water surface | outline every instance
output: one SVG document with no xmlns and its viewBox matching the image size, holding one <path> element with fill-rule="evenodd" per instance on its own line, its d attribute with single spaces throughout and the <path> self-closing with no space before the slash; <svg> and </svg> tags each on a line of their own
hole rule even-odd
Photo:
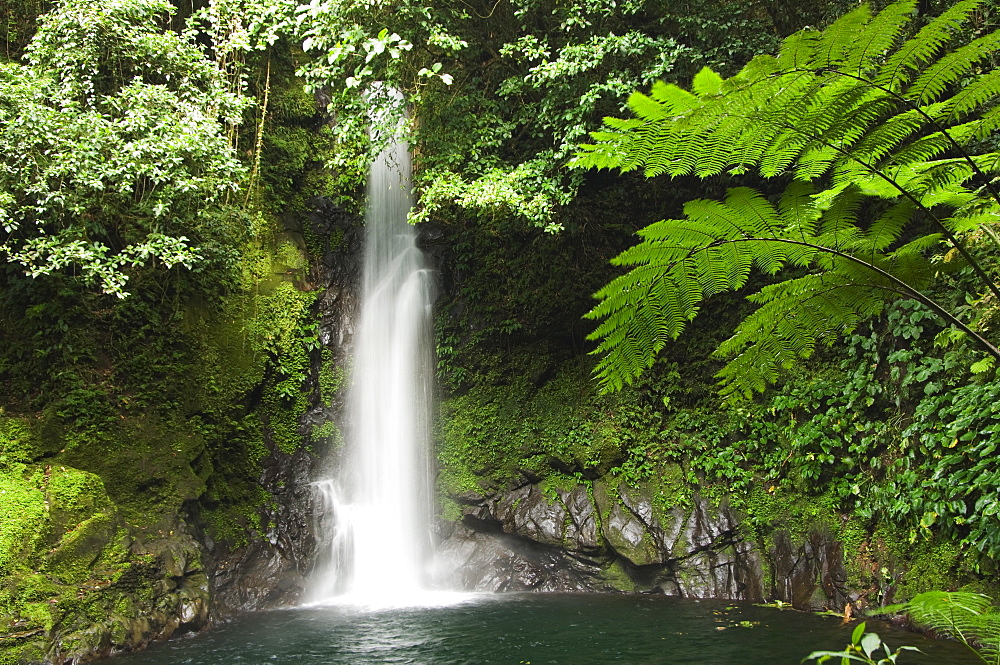
<svg viewBox="0 0 1000 665">
<path fill-rule="evenodd" d="M 398 664 L 441 665 L 582 665 L 624 664 L 639 665 L 794 665 L 815 649 L 843 649 L 854 626 L 843 626 L 839 619 L 725 601 L 702 601 L 654 596 L 533 594 L 480 595 L 447 607 L 366 609 L 344 605 L 315 606 L 258 613 L 194 636 L 156 644 L 146 651 L 102 661 L 107 665 L 345 665 Z M 916 644 L 926 653 L 905 656 L 899 663 L 965 665 L 979 662 L 957 643 L 930 640 L 880 624 L 877 630 L 891 645 Z"/>
</svg>

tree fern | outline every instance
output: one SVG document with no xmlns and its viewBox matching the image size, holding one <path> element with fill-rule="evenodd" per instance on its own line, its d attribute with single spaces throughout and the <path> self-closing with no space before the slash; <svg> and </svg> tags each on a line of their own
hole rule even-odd
<svg viewBox="0 0 1000 665">
<path fill-rule="evenodd" d="M 908 602 L 875 609 L 872 614 L 890 614 L 905 613 L 920 627 L 927 628 L 951 637 L 963 643 L 979 656 L 983 662 L 992 665 L 1000 665 L 1000 615 L 990 598 L 982 594 L 963 592 L 930 591 L 921 593 Z"/>
<path fill-rule="evenodd" d="M 993 182 L 1000 172 L 1000 154 L 979 148 L 1000 126 L 996 102 L 1000 87 L 1000 73 L 978 71 L 979 64 L 1000 50 L 1000 31 L 955 48 L 952 43 L 980 0 L 960 1 L 904 39 L 916 2 L 902 0 L 873 17 L 867 6 L 858 7 L 823 31 L 802 31 L 786 39 L 777 57 L 759 55 L 728 80 L 706 69 L 695 76 L 691 91 L 660 82 L 648 94 L 634 93 L 628 102 L 634 119 L 606 119 L 604 131 L 593 133 L 595 144 L 580 146 L 576 167 L 642 170 L 646 177 L 756 172 L 765 177 L 790 176 L 793 180 L 777 208 L 758 192 L 744 188 L 731 190 L 724 201 L 695 200 L 685 207 L 686 219 L 661 221 L 640 233 L 644 240 L 614 261 L 633 270 L 598 292 L 599 303 L 588 316 L 602 320 L 594 334 L 602 358 L 596 371 L 604 387 L 612 390 L 635 378 L 696 314 L 703 298 L 744 287 L 753 268 L 774 275 L 790 263 L 810 269 L 811 274 L 771 286 L 749 298 L 760 306 L 717 351 L 730 362 L 720 373 L 724 394 L 741 395 L 762 389 L 784 366 L 854 328 L 861 321 L 881 312 L 888 300 L 904 297 L 923 301 L 948 324 L 959 327 L 996 358 L 1000 353 L 991 341 L 921 293 L 934 272 L 927 254 L 942 238 L 973 268 L 985 290 L 1000 301 L 1000 288 L 964 245 L 962 237 L 998 218 L 1000 197 Z M 917 218 L 937 225 L 937 232 L 900 244 Z"/>
</svg>

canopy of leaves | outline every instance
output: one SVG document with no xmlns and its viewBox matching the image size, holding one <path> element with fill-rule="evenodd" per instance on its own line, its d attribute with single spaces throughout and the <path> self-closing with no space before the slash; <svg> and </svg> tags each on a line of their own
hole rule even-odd
<svg viewBox="0 0 1000 665">
<path fill-rule="evenodd" d="M 746 174 L 793 180 L 777 205 L 751 189 L 733 189 L 724 201 L 694 200 L 685 207 L 686 219 L 659 222 L 641 231 L 643 241 L 614 261 L 633 269 L 598 292 L 599 303 L 588 316 L 603 320 L 593 336 L 600 341 L 598 375 L 605 388 L 617 389 L 647 368 L 664 344 L 681 333 L 706 296 L 743 288 L 753 267 L 770 276 L 787 267 L 805 268 L 809 273 L 770 285 L 749 298 L 760 306 L 716 352 L 730 361 L 720 373 L 726 395 L 747 395 L 775 380 L 778 370 L 854 329 L 858 322 L 879 313 L 887 302 L 902 297 L 918 299 L 997 357 L 1000 353 L 988 339 L 920 292 L 939 269 L 928 254 L 943 240 L 978 274 L 980 294 L 1000 299 L 998 288 L 968 250 L 962 238 L 989 230 L 1000 212 L 1000 198 L 993 182 L 1000 169 L 1000 156 L 986 140 L 1000 128 L 1000 75 L 982 65 L 1000 48 L 1000 31 L 960 44 L 963 24 L 979 3 L 974 0 L 961 1 L 908 36 L 916 2 L 902 0 L 873 17 L 866 4 L 845 15 L 823 31 L 805 30 L 786 38 L 777 56 L 759 56 L 728 80 L 706 68 L 694 78 L 691 92 L 665 82 L 654 85 L 650 96 L 636 93 L 629 100 L 634 119 L 606 119 L 606 126 L 575 160 L 578 167 L 640 169 L 648 176 Z"/>
<path fill-rule="evenodd" d="M 576 145 L 603 115 L 623 112 L 628 94 L 661 78 L 676 79 L 696 65 L 745 62 L 753 53 L 777 43 L 776 27 L 763 2 L 694 2 L 681 7 L 650 0 L 591 0 L 567 3 L 538 0 L 421 3 L 405 0 L 352 3 L 316 0 L 296 9 L 294 23 L 307 57 L 300 71 L 313 87 L 328 96 L 342 150 L 332 166 L 362 175 L 368 162 L 367 108 L 375 81 L 383 81 L 403 91 L 413 118 L 410 141 L 417 149 L 420 204 L 414 221 L 472 216 L 485 222 L 507 216 L 553 232 L 572 222 L 559 214 L 577 192 L 583 177 L 564 168 Z M 833 2 L 816 3 L 816 20 Z M 396 119 L 405 110 L 397 105 Z M 725 41 L 725 51 L 714 48 Z"/>
</svg>

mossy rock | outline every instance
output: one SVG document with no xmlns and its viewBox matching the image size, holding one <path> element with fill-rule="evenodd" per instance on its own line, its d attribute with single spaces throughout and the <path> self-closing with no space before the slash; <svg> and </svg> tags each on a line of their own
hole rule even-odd
<svg viewBox="0 0 1000 665">
<path fill-rule="evenodd" d="M 66 583 L 80 583 L 93 576 L 92 568 L 101 559 L 106 547 L 113 541 L 118 529 L 118 520 L 114 514 L 102 512 L 84 521 L 63 536 L 58 544 L 46 557 L 45 569 L 57 578 Z"/>
<path fill-rule="evenodd" d="M 24 665 L 28 663 L 34 663 L 43 662 L 47 656 L 45 642 L 40 638 L 38 628 L 29 630 L 21 630 L 4 635 L 0 635 L 0 665 Z"/>
<path fill-rule="evenodd" d="M 662 562 L 663 556 L 653 535 L 646 524 L 639 520 L 625 504 L 620 496 L 621 488 L 620 484 L 602 479 L 594 483 L 594 499 L 601 518 L 601 533 L 605 541 L 616 553 L 636 565 L 644 565 Z"/>
<path fill-rule="evenodd" d="M 600 575 L 604 582 L 612 588 L 620 591 L 629 592 L 635 592 L 638 588 L 634 580 L 629 575 L 624 564 L 621 560 L 615 559 L 602 569 Z"/>
<path fill-rule="evenodd" d="M 47 455 L 55 453 L 59 447 L 58 441 L 48 441 L 36 435 L 27 419 L 0 415 L 0 468 L 21 463 L 30 463 Z"/>
<path fill-rule="evenodd" d="M 45 487 L 45 493 L 49 508 L 48 517 L 52 525 L 55 539 L 61 538 L 63 533 L 72 530 L 97 514 L 113 511 L 114 507 L 99 476 L 85 471 L 61 466 L 52 470 Z"/>
<path fill-rule="evenodd" d="M 277 273 L 288 273 L 305 271 L 309 266 L 309 261 L 304 242 L 300 234 L 285 231 L 280 237 L 274 249 L 274 256 L 272 268 Z"/>
<path fill-rule="evenodd" d="M 205 481 L 192 465 L 203 456 L 206 446 L 203 437 L 190 429 L 187 423 L 179 419 L 167 420 L 151 414 L 143 420 L 129 419 L 108 430 L 71 436 L 63 459 L 73 467 L 97 474 L 103 479 L 111 499 L 129 521 L 136 524 L 149 525 L 174 520 L 184 502 L 199 498 L 205 491 Z"/>
</svg>

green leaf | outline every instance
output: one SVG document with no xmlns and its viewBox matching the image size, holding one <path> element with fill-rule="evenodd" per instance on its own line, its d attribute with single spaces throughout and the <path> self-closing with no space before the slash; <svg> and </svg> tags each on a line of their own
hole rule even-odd
<svg viewBox="0 0 1000 665">
<path fill-rule="evenodd" d="M 995 365 L 996 358 L 992 356 L 986 356 L 971 365 L 969 370 L 974 374 L 983 374 L 992 370 Z"/>
<path fill-rule="evenodd" d="M 860 645 L 866 656 L 871 657 L 875 650 L 876 650 L 882 646 L 882 642 L 878 635 L 874 633 L 867 633 L 861 638 Z"/>
<path fill-rule="evenodd" d="M 723 78 L 708 67 L 703 67 L 694 78 L 692 82 L 692 91 L 701 96 L 708 96 L 718 94 L 721 88 L 723 82 Z"/>
</svg>

